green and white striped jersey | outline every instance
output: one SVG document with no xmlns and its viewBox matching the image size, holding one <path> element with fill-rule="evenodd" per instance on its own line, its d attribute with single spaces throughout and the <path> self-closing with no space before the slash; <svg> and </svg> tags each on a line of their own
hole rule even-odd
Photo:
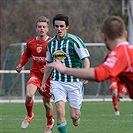
<svg viewBox="0 0 133 133">
<path fill-rule="evenodd" d="M 56 36 L 51 39 L 48 43 L 47 45 L 46 60 L 49 62 L 60 61 L 66 66 L 72 68 L 82 68 L 82 59 L 87 58 L 89 58 L 90 55 L 85 45 L 81 39 L 77 36 L 70 34 L 67 33 L 65 38 L 61 39 L 63 40 L 58 40 Z M 81 80 L 79 79 L 65 74 L 61 74 L 61 73 L 54 69 L 52 72 L 52 77 L 51 75 L 52 80 L 58 81 L 69 82 L 78 82 Z"/>
</svg>

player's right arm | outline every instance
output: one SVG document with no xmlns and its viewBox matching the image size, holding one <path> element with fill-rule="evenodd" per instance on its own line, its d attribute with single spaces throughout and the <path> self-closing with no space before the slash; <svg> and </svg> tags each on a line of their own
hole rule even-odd
<svg viewBox="0 0 133 133">
<path fill-rule="evenodd" d="M 21 72 L 22 68 L 21 64 L 19 64 L 16 68 L 16 70 L 19 74 Z"/>
<path fill-rule="evenodd" d="M 19 63 L 16 68 L 16 70 L 19 74 L 21 72 L 22 68 L 30 59 L 32 55 L 32 53 L 29 47 L 28 46 L 28 42 L 26 45 L 26 48 L 21 58 Z"/>
<path fill-rule="evenodd" d="M 42 81 L 42 85 L 40 90 L 43 92 L 45 92 L 45 86 L 46 88 L 45 84 L 47 80 L 49 77 L 50 75 L 51 77 L 51 73 L 53 68 L 48 67 L 44 67 L 44 73 Z M 52 62 L 52 55 L 51 55 L 49 47 L 48 47 L 50 43 L 50 40 L 47 44 L 47 48 L 45 49 L 47 49 L 46 54 L 46 65 L 50 63 L 48 62 Z"/>
</svg>

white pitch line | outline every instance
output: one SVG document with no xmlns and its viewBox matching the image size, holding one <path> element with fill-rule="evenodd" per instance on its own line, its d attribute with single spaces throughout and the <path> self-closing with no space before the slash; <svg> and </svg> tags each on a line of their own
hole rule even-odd
<svg viewBox="0 0 133 133">
<path fill-rule="evenodd" d="M 108 101 L 112 101 L 112 98 L 93 98 L 95 99 L 91 98 L 93 99 L 83 99 L 83 102 L 95 102 Z M 13 100 L 9 99 L 11 100 L 0 100 L 0 103 L 23 103 L 26 101 L 22 99 L 23 100 Z M 123 99 L 119 100 L 123 102 L 126 101 L 133 101 L 129 98 L 125 98 Z M 35 102 L 38 103 L 42 103 L 42 100 L 35 99 Z M 54 101 L 52 100 L 51 100 L 52 102 Z"/>
</svg>

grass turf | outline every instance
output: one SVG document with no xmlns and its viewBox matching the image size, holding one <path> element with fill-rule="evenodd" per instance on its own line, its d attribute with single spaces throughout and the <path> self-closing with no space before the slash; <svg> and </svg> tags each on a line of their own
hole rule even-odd
<svg viewBox="0 0 133 133">
<path fill-rule="evenodd" d="M 133 108 L 133 103 L 131 102 L 119 102 L 120 116 L 114 116 L 114 112 L 113 107 L 111 102 L 83 102 L 81 110 L 81 120 L 79 126 L 75 127 L 73 126 L 69 113 L 69 107 L 67 103 L 66 106 L 66 116 L 68 124 L 68 133 L 133 133 L 133 121 L 132 123 L 133 118 L 132 114 Z M 34 110 L 35 116 L 33 120 L 31 122 L 28 128 L 24 130 L 20 128 L 21 123 L 26 114 L 25 107 L 23 103 L 3 103 L 5 104 L 0 104 L 0 133 L 43 133 L 44 131 L 46 119 L 45 118 L 45 111 L 42 103 L 35 103 L 33 110 Z M 58 133 L 56 124 L 55 123 L 52 133 Z M 56 122 L 56 112 L 54 116 Z M 53 103 L 54 109 L 55 112 L 55 106 Z"/>
</svg>

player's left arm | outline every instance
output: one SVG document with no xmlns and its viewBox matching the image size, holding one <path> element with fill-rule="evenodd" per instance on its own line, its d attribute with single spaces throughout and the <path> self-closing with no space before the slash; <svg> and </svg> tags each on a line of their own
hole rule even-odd
<svg viewBox="0 0 133 133">
<path fill-rule="evenodd" d="M 82 60 L 83 68 L 90 68 L 90 63 L 89 58 L 85 58 Z M 85 84 L 89 83 L 87 82 L 89 81 L 84 79 L 83 82 Z"/>
<path fill-rule="evenodd" d="M 45 90 L 46 88 L 45 83 L 46 85 L 46 82 L 52 71 L 52 68 L 44 67 L 44 72 L 43 76 L 42 83 L 40 90 L 43 92 L 47 91 Z M 48 62 L 47 63 L 48 65 Z"/>
</svg>

